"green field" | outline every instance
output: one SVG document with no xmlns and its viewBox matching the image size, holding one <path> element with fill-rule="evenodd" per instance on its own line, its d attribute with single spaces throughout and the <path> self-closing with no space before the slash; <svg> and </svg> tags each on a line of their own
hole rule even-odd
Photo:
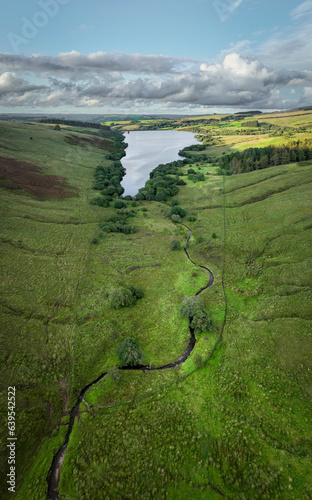
<svg viewBox="0 0 312 500">
<path fill-rule="evenodd" d="M 41 174 L 65 177 L 61 188 L 69 194 L 62 199 L 47 195 L 41 199 L 26 190 L 12 188 L 5 179 L 1 181 L 1 246 L 2 268 L 1 301 L 1 344 L 2 471 L 7 471 L 7 386 L 17 387 L 17 500 L 47 498 L 47 477 L 54 455 L 64 441 L 71 410 L 81 389 L 106 371 L 110 373 L 89 389 L 82 402 L 68 444 L 58 489 L 62 500 L 125 499 L 267 499 L 294 500 L 312 498 L 312 414 L 311 263 L 311 172 L 312 162 L 284 165 L 230 177 L 216 176 L 216 167 L 196 162 L 191 166 L 205 175 L 203 183 L 186 178 L 189 165 L 183 167 L 186 184 L 175 198 L 195 221 L 186 223 L 194 232 L 187 249 L 196 263 L 211 269 L 215 277 L 214 285 L 199 295 L 212 320 L 211 330 L 197 335 L 196 345 L 187 361 L 174 369 L 154 371 L 120 371 L 120 380 L 115 379 L 109 369 L 120 364 L 116 351 L 123 338 L 135 337 L 144 353 L 144 364 L 157 367 L 178 359 L 189 341 L 188 322 L 178 314 L 184 296 L 192 296 L 208 282 L 207 272 L 188 261 L 183 249 L 189 231 L 168 219 L 169 202 L 126 202 L 135 213 L 131 221 L 139 230 L 133 234 L 101 233 L 98 223 L 115 210 L 91 205 L 94 167 L 111 162 L 103 157 L 115 147 L 108 132 L 103 143 L 88 142 L 82 130 L 67 128 L 56 132 L 52 126 L 9 123 L 0 123 L 0 158 L 20 160 L 42 168 Z M 109 306 L 109 295 L 114 288 L 127 285 L 140 286 L 146 295 L 133 306 L 116 311 Z M 207 147 L 207 155 L 215 148 L 241 149 L 245 135 L 224 136 L 222 145 Z M 246 136 L 258 145 L 274 138 Z M 171 251 L 172 240 L 180 240 L 181 250 Z M 11 498 L 3 482 L 1 498 Z"/>
</svg>

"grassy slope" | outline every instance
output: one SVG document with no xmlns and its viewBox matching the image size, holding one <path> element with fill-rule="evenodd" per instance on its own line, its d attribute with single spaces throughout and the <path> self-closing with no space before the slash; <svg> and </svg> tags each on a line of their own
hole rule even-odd
<svg viewBox="0 0 312 500">
<path fill-rule="evenodd" d="M 107 378 L 89 391 L 85 399 L 93 408 L 85 406 L 72 434 L 62 473 L 60 490 L 67 499 L 94 498 L 147 498 L 208 499 L 221 498 L 211 485 L 233 498 L 311 498 L 311 380 L 311 319 L 308 311 L 311 233 L 310 186 L 311 166 L 288 165 L 228 178 L 224 183 L 212 167 L 203 167 L 207 180 L 203 183 L 188 181 L 177 197 L 182 206 L 197 217 L 189 250 L 193 260 L 214 270 L 216 281 L 213 288 L 203 293 L 202 298 L 214 320 L 214 330 L 200 336 L 192 355 L 180 369 L 142 374 L 124 372 L 118 384 Z M 185 240 L 186 231 L 170 223 L 164 216 L 167 207 L 158 203 L 146 203 L 148 217 L 139 209 L 134 222 L 140 229 L 135 235 L 108 235 L 96 245 L 90 245 L 90 240 L 97 231 L 96 220 L 109 210 L 97 208 L 96 214 L 86 202 L 90 192 L 90 153 L 98 165 L 98 150 L 79 148 L 80 202 L 75 197 L 63 202 L 39 202 L 18 195 L 29 219 L 23 219 L 14 193 L 4 193 L 5 209 L 14 231 L 9 237 L 14 241 L 22 239 L 24 247 L 65 251 L 68 257 L 55 269 L 45 254 L 31 254 L 29 278 L 25 279 L 25 249 L 13 247 L 21 266 L 16 278 L 11 268 L 12 261 L 7 262 L 8 276 L 5 291 L 15 282 L 11 299 L 32 313 L 20 317 L 4 314 L 15 340 L 5 341 L 18 358 L 12 358 L 12 380 L 16 383 L 25 376 L 25 389 L 19 389 L 24 410 L 19 431 L 25 460 L 33 456 L 16 498 L 44 498 L 46 474 L 51 462 L 52 453 L 62 441 L 66 427 L 62 427 L 50 437 L 66 399 L 59 382 L 65 379 L 72 402 L 75 396 L 68 387 L 79 390 L 102 371 L 117 363 L 116 349 L 121 339 L 130 334 L 137 338 L 146 355 L 146 361 L 158 364 L 170 361 L 182 352 L 188 335 L 187 326 L 178 316 L 178 308 L 184 294 L 191 295 L 205 283 L 206 275 L 187 262 L 184 253 L 169 251 L 172 239 Z M 146 295 L 136 306 L 116 314 L 108 307 L 106 294 L 116 283 L 142 285 Z M 62 171 L 65 166 L 52 151 L 49 141 L 56 140 L 63 157 L 70 159 L 77 150 L 63 143 L 57 131 L 37 129 L 49 136 L 45 149 Z M 75 216 L 75 224 L 68 225 L 74 236 L 61 246 L 62 223 Z M 49 424 L 49 409 L 41 402 L 48 389 L 56 405 Z M 55 297 L 58 305 L 48 306 L 40 295 L 43 286 Z M 37 374 L 37 383 L 26 396 L 27 374 Z M 221 332 L 225 306 L 224 291 L 226 296 L 227 319 L 221 343 L 213 350 Z M 45 315 L 56 317 L 46 325 L 36 317 L 34 305 Z M 14 125 L 20 138 L 25 133 L 23 148 L 29 147 L 25 125 Z M 27 301 L 18 282 L 18 274 L 29 288 Z M 39 230 L 25 231 L 25 222 L 33 224 L 42 220 Z M 34 268 L 41 269 L 37 281 L 32 282 Z M 30 353 L 21 365 L 18 357 L 23 352 Z M 72 167 L 67 173 L 75 186 Z M 37 430 L 29 416 L 38 418 Z M 68 356 L 61 355 L 67 341 Z M 43 271 L 48 283 L 39 282 Z M 204 242 L 195 241 L 200 234 Z M 21 343 L 21 330 L 25 340 Z"/>
<path fill-rule="evenodd" d="M 87 498 L 123 498 L 221 498 L 211 485 L 232 498 L 267 498 L 294 499 L 311 497 L 311 446 L 312 432 L 309 417 L 311 410 L 311 356 L 310 275 L 311 214 L 310 199 L 311 164 L 274 168 L 226 179 L 224 196 L 223 180 L 211 174 L 205 184 L 188 182 L 177 197 L 183 206 L 199 218 L 193 225 L 194 236 L 203 235 L 204 243 L 191 242 L 190 250 L 195 260 L 211 267 L 216 275 L 216 287 L 204 293 L 203 299 L 212 312 L 217 305 L 221 313 L 215 317 L 215 325 L 221 326 L 222 310 L 221 270 L 224 256 L 224 280 L 227 310 L 227 318 L 222 341 L 211 359 L 212 337 L 217 338 L 217 332 L 202 335 L 190 359 L 179 371 L 142 374 L 138 373 L 123 373 L 121 382 L 116 385 L 109 381 L 99 383 L 85 399 L 95 407 L 90 413 L 83 414 L 73 433 L 61 483 L 61 490 L 70 499 Z M 194 362 L 197 352 L 202 354 L 204 362 L 198 370 Z M 211 347 L 207 349 L 205 337 L 210 339 Z M 214 231 L 218 235 L 215 240 L 211 236 Z"/>
</svg>

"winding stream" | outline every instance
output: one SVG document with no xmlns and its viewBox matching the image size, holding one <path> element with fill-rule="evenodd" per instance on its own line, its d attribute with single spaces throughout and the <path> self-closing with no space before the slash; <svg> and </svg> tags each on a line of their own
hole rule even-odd
<svg viewBox="0 0 312 500">
<path fill-rule="evenodd" d="M 70 420 L 64 443 L 54 456 L 52 462 L 47 478 L 48 489 L 47 494 L 47 500 L 58 500 L 58 493 L 57 489 L 59 484 L 61 471 L 65 456 L 70 436 L 74 426 L 75 420 L 79 413 L 80 404 L 88 390 L 99 381 L 104 378 L 107 373 L 107 371 L 101 374 L 93 381 L 82 389 L 75 404 L 70 412 Z M 120 367 L 121 370 L 132 370 L 153 371 L 173 368 L 183 363 L 188 357 L 194 348 L 196 341 L 194 330 L 189 325 L 190 337 L 188 345 L 185 350 L 178 359 L 168 364 L 152 368 L 148 365 L 139 365 L 132 367 Z M 187 226 L 183 224 L 189 231 L 189 235 L 184 248 L 185 253 L 189 261 L 196 266 L 201 268 L 207 271 L 209 275 L 209 281 L 207 285 L 199 290 L 195 295 L 196 297 L 205 290 L 211 287 L 214 281 L 214 275 L 207 267 L 198 265 L 191 259 L 187 250 L 187 246 L 192 235 L 192 230 Z M 190 323 L 192 322 L 192 318 L 190 318 Z"/>
</svg>

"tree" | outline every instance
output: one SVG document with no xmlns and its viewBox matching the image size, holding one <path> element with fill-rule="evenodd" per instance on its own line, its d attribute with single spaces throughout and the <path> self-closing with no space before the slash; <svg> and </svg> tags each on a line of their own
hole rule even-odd
<svg viewBox="0 0 312 500">
<path fill-rule="evenodd" d="M 131 338 L 126 338 L 120 345 L 117 352 L 120 360 L 123 366 L 135 366 L 141 363 L 143 358 L 143 354 L 138 345 L 135 339 Z"/>
<path fill-rule="evenodd" d="M 183 318 L 189 318 L 190 322 L 190 326 L 196 332 L 200 333 L 209 329 L 212 323 L 203 305 L 198 297 L 185 297 L 184 301 L 180 309 L 180 313 Z"/>
<path fill-rule="evenodd" d="M 112 308 L 117 309 L 124 307 L 128 307 L 134 304 L 136 300 L 136 299 L 132 293 L 128 288 L 124 287 L 116 289 L 111 293 L 110 298 L 110 304 Z"/>
<path fill-rule="evenodd" d="M 171 215 L 179 215 L 182 219 L 186 214 L 185 210 L 181 207 L 177 205 L 173 207 L 172 207 L 171 211 Z"/>
<path fill-rule="evenodd" d="M 138 287 L 130 286 L 126 286 L 119 288 L 115 289 L 110 295 L 109 301 L 112 308 L 117 309 L 124 307 L 128 307 L 132 305 L 139 299 L 144 298 L 144 293 L 142 289 Z"/>
</svg>

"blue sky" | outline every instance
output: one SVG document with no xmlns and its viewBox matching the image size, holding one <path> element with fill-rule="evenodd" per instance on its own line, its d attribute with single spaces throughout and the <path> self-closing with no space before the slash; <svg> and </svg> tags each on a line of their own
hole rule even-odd
<svg viewBox="0 0 312 500">
<path fill-rule="evenodd" d="M 3 6 L 0 24 L 0 111 L 4 112 L 169 113 L 193 114 L 242 109 L 287 109 L 297 106 L 311 104 L 312 88 L 312 0 L 299 1 L 239 0 L 158 0 L 154 2 L 139 0 L 12 0 Z"/>
</svg>

